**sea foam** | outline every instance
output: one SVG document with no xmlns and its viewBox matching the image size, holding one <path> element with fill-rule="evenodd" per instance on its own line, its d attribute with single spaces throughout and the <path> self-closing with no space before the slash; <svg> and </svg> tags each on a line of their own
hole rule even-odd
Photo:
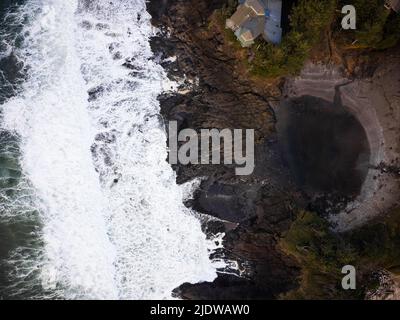
<svg viewBox="0 0 400 320">
<path fill-rule="evenodd" d="M 157 97 L 161 93 L 166 76 L 163 69 L 154 61 L 149 41 L 152 31 L 144 0 L 98 0 L 94 1 L 28 0 L 17 16 L 24 21 L 22 45 L 14 48 L 14 53 L 24 64 L 27 76 L 17 95 L 3 104 L 3 128 L 16 133 L 21 141 L 21 166 L 23 174 L 34 191 L 34 205 L 39 215 L 43 246 L 32 255 L 22 259 L 37 261 L 27 265 L 40 268 L 38 277 L 44 292 L 44 298 L 87 299 L 169 299 L 173 289 L 186 282 L 192 283 L 215 280 L 218 263 L 209 259 L 213 249 L 212 240 L 207 240 L 197 216 L 182 204 L 186 191 L 177 185 L 175 173 L 166 161 L 167 145 Z M 19 274 L 17 279 L 24 279 L 24 274 Z M 20 268 L 25 273 L 33 271 Z"/>
</svg>

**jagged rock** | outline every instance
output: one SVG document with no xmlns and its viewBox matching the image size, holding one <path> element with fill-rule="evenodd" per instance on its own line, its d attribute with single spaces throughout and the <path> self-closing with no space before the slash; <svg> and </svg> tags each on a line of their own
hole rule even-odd
<svg viewBox="0 0 400 320">
<path fill-rule="evenodd" d="M 281 253 L 277 247 L 278 236 L 289 227 L 294 216 L 293 212 L 300 197 L 291 179 L 287 168 L 282 165 L 274 128 L 276 119 L 271 104 L 280 94 L 279 87 L 267 88 L 254 81 L 246 75 L 241 76 L 236 69 L 236 58 L 223 47 L 223 40 L 220 35 L 207 32 L 207 20 L 214 10 L 221 7 L 226 1 L 191 1 L 166 1 L 160 6 L 158 1 L 150 2 L 149 9 L 153 17 L 153 23 L 161 29 L 168 30 L 171 37 L 157 37 L 152 40 L 153 50 L 169 62 L 163 63 L 171 79 L 176 80 L 186 79 L 187 87 L 183 86 L 177 94 L 160 97 L 162 113 L 166 120 L 178 120 L 179 129 L 188 128 L 199 129 L 206 128 L 255 129 L 257 141 L 256 152 L 256 168 L 254 174 L 248 177 L 238 177 L 231 166 L 179 166 L 175 166 L 178 176 L 178 182 L 182 183 L 197 177 L 206 177 L 191 204 L 197 210 L 227 221 L 239 223 L 239 227 L 227 230 L 224 244 L 225 248 L 225 258 L 233 261 L 246 261 L 246 276 L 242 278 L 222 273 L 215 282 L 192 285 L 186 284 L 175 291 L 184 298 L 201 299 L 277 298 L 281 293 L 296 287 L 297 283 L 298 269 L 290 258 Z"/>
</svg>

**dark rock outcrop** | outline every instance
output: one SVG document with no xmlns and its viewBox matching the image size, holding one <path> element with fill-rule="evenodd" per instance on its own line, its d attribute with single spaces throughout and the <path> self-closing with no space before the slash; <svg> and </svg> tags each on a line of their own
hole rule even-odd
<svg viewBox="0 0 400 320">
<path fill-rule="evenodd" d="M 257 143 L 256 148 L 256 171 L 250 176 L 242 177 L 236 176 L 231 166 L 208 166 L 196 165 L 175 167 L 178 174 L 178 182 L 183 183 L 197 177 L 206 177 L 190 205 L 198 211 L 232 223 L 236 223 L 238 227 L 226 229 L 223 254 L 226 259 L 239 262 L 239 269 L 244 274 L 242 278 L 222 272 L 213 283 L 205 283 L 194 285 L 185 284 L 176 290 L 176 294 L 184 298 L 193 299 L 272 299 L 297 286 L 298 269 L 294 262 L 276 247 L 281 235 L 290 225 L 300 197 L 280 156 L 275 131 L 275 118 L 271 103 L 279 99 L 280 91 L 278 86 L 266 86 L 252 80 L 250 76 L 237 69 L 236 57 L 225 47 L 222 35 L 208 30 L 209 18 L 215 10 L 221 7 L 227 1 L 211 1 L 201 0 L 183 1 L 151 1 L 148 6 L 154 23 L 164 34 L 152 40 L 153 51 L 158 55 L 170 78 L 183 83 L 178 92 L 160 97 L 162 113 L 166 121 L 177 120 L 180 128 L 255 129 Z"/>
</svg>

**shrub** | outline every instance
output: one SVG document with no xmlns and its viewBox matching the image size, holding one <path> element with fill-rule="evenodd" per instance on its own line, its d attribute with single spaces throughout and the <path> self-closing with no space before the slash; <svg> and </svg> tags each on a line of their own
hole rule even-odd
<svg viewBox="0 0 400 320">
<path fill-rule="evenodd" d="M 271 78 L 282 76 L 295 75 L 302 69 L 305 61 L 308 57 L 311 49 L 321 38 L 322 31 L 329 27 L 335 16 L 335 8 L 336 0 L 300 0 L 298 4 L 294 6 L 291 15 L 291 30 L 283 39 L 281 44 L 277 46 L 266 42 L 262 40 L 257 41 L 255 48 L 255 57 L 251 64 L 251 71 L 256 75 Z"/>
<path fill-rule="evenodd" d="M 364 298 L 366 292 L 376 284 L 371 279 L 371 275 L 377 271 L 386 270 L 396 275 L 400 274 L 400 253 L 398 249 L 400 245 L 400 208 L 392 211 L 389 215 L 350 232 L 341 234 L 332 231 L 328 222 L 314 213 L 308 212 L 301 212 L 293 223 L 286 235 L 280 240 L 280 246 L 284 252 L 296 258 L 302 269 L 302 274 L 299 288 L 288 293 L 282 298 L 301 299 L 335 299 L 350 298 L 357 299 Z M 341 288 L 341 280 L 343 276 L 341 272 L 342 267 L 349 264 L 355 266 L 358 272 L 358 286 L 356 291 L 346 292 Z"/>
<path fill-rule="evenodd" d="M 382 50 L 395 46 L 400 41 L 400 15 L 390 11 L 384 7 L 384 0 L 354 0 L 350 1 L 340 1 L 341 5 L 350 4 L 354 5 L 357 11 L 357 30 L 349 33 L 350 37 L 348 37 L 350 41 L 355 42 L 355 46 L 359 48 L 370 49 L 368 48 Z"/>
</svg>

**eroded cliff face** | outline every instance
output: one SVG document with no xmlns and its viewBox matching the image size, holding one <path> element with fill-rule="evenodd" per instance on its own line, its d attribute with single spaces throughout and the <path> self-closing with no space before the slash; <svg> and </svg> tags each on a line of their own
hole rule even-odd
<svg viewBox="0 0 400 320">
<path fill-rule="evenodd" d="M 398 203 L 399 171 L 400 63 L 399 50 L 395 50 L 383 60 L 357 76 L 348 77 L 341 67 L 308 63 L 299 77 L 278 81 L 265 81 L 253 77 L 237 63 L 239 59 L 251 59 L 251 53 L 244 57 L 238 57 L 225 42 L 224 37 L 210 26 L 210 17 L 216 9 L 221 8 L 226 1 L 188 0 L 150 1 L 148 6 L 153 18 L 153 24 L 161 31 L 152 41 L 153 49 L 171 79 L 180 82 L 178 92 L 166 94 L 160 97 L 162 112 L 165 120 L 177 120 L 180 128 L 255 129 L 257 142 L 256 149 L 256 168 L 253 175 L 246 177 L 236 177 L 231 166 L 175 166 L 180 184 L 201 176 L 204 180 L 193 201 L 188 204 L 197 210 L 223 220 L 224 224 L 210 224 L 203 226 L 207 232 L 226 231 L 224 257 L 238 262 L 238 272 L 242 272 L 242 277 L 221 273 L 215 282 L 192 285 L 186 284 L 175 291 L 180 297 L 191 299 L 275 299 L 299 285 L 300 266 L 278 248 L 278 243 L 290 226 L 299 210 L 310 208 L 309 199 L 298 183 L 281 153 L 281 144 L 276 130 L 278 109 L 291 99 L 307 96 L 319 98 L 334 104 L 340 102 L 361 125 L 365 132 L 370 150 L 370 164 L 367 175 L 363 179 L 360 193 L 347 202 L 331 217 L 340 232 L 358 226 L 377 215 L 382 214 Z"/>
</svg>

